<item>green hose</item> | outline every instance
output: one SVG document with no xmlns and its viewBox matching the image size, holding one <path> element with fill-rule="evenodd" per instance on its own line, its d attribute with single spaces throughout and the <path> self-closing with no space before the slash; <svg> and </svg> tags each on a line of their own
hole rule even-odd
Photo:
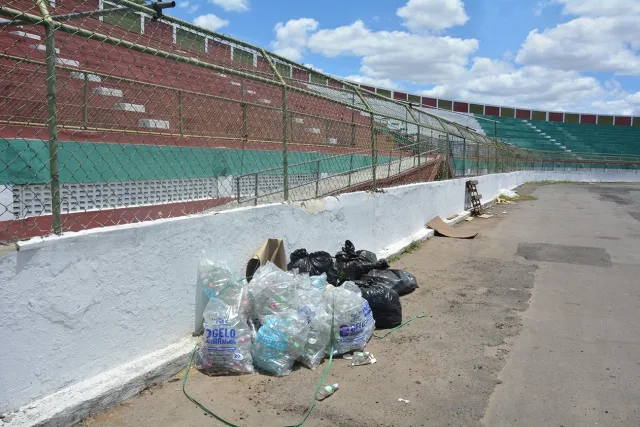
<svg viewBox="0 0 640 427">
<path fill-rule="evenodd" d="M 197 345 L 192 352 L 182 380 L 182 390 L 185 396 L 193 403 L 207 414 L 224 424 L 230 427 L 240 427 L 240 426 L 226 420 L 213 412 L 187 393 L 186 386 L 189 373 L 191 367 L 197 350 Z M 333 357 L 334 347 L 332 342 L 331 349 L 329 356 L 329 360 L 325 369 L 315 389 L 309 406 L 303 418 L 296 424 L 284 426 L 287 427 L 299 427 L 303 425 L 309 417 L 315 406 L 317 393 L 325 382 L 333 363 Z M 413 317 L 400 325 L 390 330 L 382 336 L 378 336 L 374 334 L 374 338 L 382 339 L 409 323 L 416 319 L 426 317 L 425 313 Z M 331 332 L 334 330 L 334 315 L 332 318 Z M 333 341 L 333 332 L 332 335 L 332 339 Z"/>
</svg>

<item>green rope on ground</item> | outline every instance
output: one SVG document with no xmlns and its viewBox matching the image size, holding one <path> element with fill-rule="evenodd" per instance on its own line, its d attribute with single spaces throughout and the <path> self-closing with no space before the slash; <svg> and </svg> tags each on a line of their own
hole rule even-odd
<svg viewBox="0 0 640 427">
<path fill-rule="evenodd" d="M 284 426 L 287 427 L 301 427 L 306 421 L 315 407 L 317 394 L 324 383 L 328 375 L 333 363 L 333 351 L 334 353 L 333 337 L 335 312 L 332 317 L 332 326 L 331 324 L 332 338 L 331 350 L 329 353 L 329 360 L 325 369 L 315 389 L 309 406 L 301 421 L 296 424 Z M 186 386 L 189 373 L 197 350 L 197 345 L 192 352 L 182 380 L 182 390 L 184 395 L 193 403 L 207 414 L 213 417 L 224 424 L 230 427 L 241 427 L 224 419 L 213 412 L 187 393 Z M 382 339 L 416 319 L 426 317 L 426 314 L 420 314 L 413 317 L 394 328 L 388 331 L 383 335 L 379 336 L 374 334 L 374 338 Z M 335 304 L 335 294 L 334 296 L 334 306 Z"/>
<path fill-rule="evenodd" d="M 224 419 L 206 407 L 186 392 L 186 386 L 189 372 L 192 365 L 197 350 L 197 346 L 195 346 L 185 370 L 182 382 L 182 389 L 183 393 L 189 400 L 206 413 L 229 427 L 241 427 L 233 423 Z M 309 406 L 301 421 L 296 424 L 284 426 L 287 427 L 300 427 L 305 423 L 315 406 L 317 394 L 324 383 L 332 366 L 333 360 L 333 345 L 330 352 L 329 360 L 321 378 L 316 387 Z"/>
<path fill-rule="evenodd" d="M 331 335 L 331 346 L 329 354 L 329 360 L 325 369 L 316 387 L 309 406 L 301 421 L 296 424 L 284 426 L 287 427 L 301 427 L 306 421 L 315 407 L 317 394 L 324 383 L 328 375 L 333 363 L 334 343 L 334 337 L 333 333 L 335 324 L 335 309 L 332 310 Z M 182 390 L 184 395 L 193 403 L 207 414 L 212 416 L 219 421 L 230 427 L 241 427 L 224 419 L 213 412 L 187 393 L 186 388 L 187 379 L 197 350 L 197 344 L 193 350 L 189 361 L 186 367 L 182 382 Z M 335 293 L 334 296 L 333 307 L 335 307 Z"/>
<path fill-rule="evenodd" d="M 382 339 L 386 337 L 397 330 L 416 319 L 421 318 L 427 317 L 427 315 L 425 314 L 420 314 L 422 315 L 417 315 L 404 322 L 398 326 L 388 331 L 383 335 L 377 335 L 375 334 L 373 335 L 375 338 Z"/>
</svg>

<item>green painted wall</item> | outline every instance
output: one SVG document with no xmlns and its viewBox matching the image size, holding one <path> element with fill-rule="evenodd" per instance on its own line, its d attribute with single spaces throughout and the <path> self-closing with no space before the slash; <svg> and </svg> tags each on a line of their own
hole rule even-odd
<svg viewBox="0 0 640 427">
<path fill-rule="evenodd" d="M 446 100 L 438 99 L 438 108 L 451 111 L 453 108 L 453 102 L 448 100 Z"/>
<path fill-rule="evenodd" d="M 232 59 L 233 61 L 237 61 L 245 64 L 251 66 L 253 66 L 254 57 L 253 53 L 245 51 L 240 49 L 234 48 L 233 50 Z"/>
<path fill-rule="evenodd" d="M 540 111 L 532 111 L 532 120 L 546 120 L 546 112 Z"/>
<path fill-rule="evenodd" d="M 186 48 L 198 51 L 205 52 L 205 37 L 198 35 L 186 30 L 181 28 L 176 28 L 176 42 Z"/>
<path fill-rule="evenodd" d="M 376 91 L 376 93 L 382 96 L 389 98 L 391 98 L 391 91 L 383 89 L 377 88 Z"/>
<path fill-rule="evenodd" d="M 574 114 L 566 113 L 564 117 L 565 117 L 565 122 L 568 123 L 579 123 L 579 114 Z"/>
<path fill-rule="evenodd" d="M 640 127 L 640 117 L 634 117 L 632 122 L 632 126 L 636 127 Z"/>
<path fill-rule="evenodd" d="M 470 104 L 470 112 L 474 114 L 484 114 L 484 107 L 483 105 L 475 104 Z"/>
<path fill-rule="evenodd" d="M 327 78 L 319 74 L 313 73 L 311 73 L 310 76 L 310 82 L 313 83 L 323 85 L 327 85 L 328 83 Z"/>
<path fill-rule="evenodd" d="M 502 107 L 501 110 L 501 117 L 512 118 L 516 117 L 515 116 L 515 109 L 511 108 Z"/>
<path fill-rule="evenodd" d="M 409 94 L 408 97 L 408 101 L 411 103 L 419 104 L 421 103 L 421 99 L 420 96 Z"/>
<path fill-rule="evenodd" d="M 64 183 L 101 182 L 140 180 L 155 180 L 197 178 L 237 175 L 281 167 L 283 155 L 280 151 L 182 147 L 138 144 L 121 144 L 78 142 L 61 142 L 59 152 L 60 180 Z M 50 180 L 47 142 L 42 140 L 0 139 L 0 185 L 47 184 Z M 320 162 L 320 171 L 327 173 L 344 172 L 350 170 L 351 155 L 336 157 L 334 153 L 290 152 L 288 156 L 290 174 L 309 174 L 318 172 L 316 160 L 327 159 Z M 353 155 L 353 169 L 371 166 L 371 156 Z M 389 163 L 390 156 L 378 156 L 378 163 Z M 313 163 L 295 166 L 308 160 Z M 281 170 L 274 170 L 272 174 L 282 174 Z"/>
<path fill-rule="evenodd" d="M 613 125 L 614 123 L 614 118 L 615 117 L 611 116 L 598 115 L 597 120 L 598 118 L 597 124 L 600 125 Z"/>
</svg>

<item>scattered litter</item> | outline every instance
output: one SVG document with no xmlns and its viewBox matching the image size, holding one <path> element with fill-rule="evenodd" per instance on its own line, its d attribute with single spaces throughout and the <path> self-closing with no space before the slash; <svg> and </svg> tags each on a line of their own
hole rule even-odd
<svg viewBox="0 0 640 427">
<path fill-rule="evenodd" d="M 473 217 L 469 217 L 464 220 L 468 222 L 474 221 L 473 220 L 474 218 Z"/>
<path fill-rule="evenodd" d="M 401 398 L 398 398 L 398 402 L 405 403 L 405 404 L 409 404 L 410 402 L 409 400 Z"/>
<path fill-rule="evenodd" d="M 517 193 L 511 190 L 505 189 L 501 189 L 499 194 L 509 198 L 515 198 L 519 197 Z"/>
<path fill-rule="evenodd" d="M 458 215 L 454 215 L 446 218 L 448 219 L 446 220 L 450 220 L 449 221 L 454 219 L 458 217 Z"/>
<path fill-rule="evenodd" d="M 325 399 L 334 393 L 339 387 L 339 385 L 340 384 L 336 383 L 332 385 L 326 385 L 322 387 L 321 387 L 316 396 L 316 399 L 320 401 Z"/>
<path fill-rule="evenodd" d="M 502 214 L 506 214 L 509 212 L 506 211 L 502 211 Z"/>
<path fill-rule="evenodd" d="M 499 205 L 502 204 L 506 204 L 508 205 L 515 204 L 515 202 L 510 200 L 506 200 L 500 197 L 498 197 L 495 202 L 495 204 Z"/>
<path fill-rule="evenodd" d="M 342 358 L 346 360 L 352 360 L 354 358 L 353 354 L 345 354 L 341 356 L 343 357 Z"/>
<path fill-rule="evenodd" d="M 353 361 L 351 365 L 352 366 L 359 366 L 364 365 L 375 364 L 377 361 L 373 355 L 371 353 L 367 352 L 355 352 L 353 355 Z"/>
<path fill-rule="evenodd" d="M 492 217 L 495 215 L 489 214 L 481 214 L 483 215 L 479 215 L 479 218 L 487 219 Z"/>
</svg>

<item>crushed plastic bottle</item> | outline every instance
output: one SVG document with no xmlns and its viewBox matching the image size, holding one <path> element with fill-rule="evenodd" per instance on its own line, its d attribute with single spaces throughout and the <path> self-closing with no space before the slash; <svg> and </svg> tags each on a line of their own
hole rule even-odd
<svg viewBox="0 0 640 427">
<path fill-rule="evenodd" d="M 354 352 L 351 366 L 358 366 L 371 364 L 375 364 L 377 361 L 373 355 L 371 353 L 367 352 Z"/>
<path fill-rule="evenodd" d="M 339 383 L 334 383 L 336 384 L 322 386 L 318 392 L 316 396 L 316 399 L 320 401 L 325 399 L 334 393 L 339 387 Z"/>
</svg>

